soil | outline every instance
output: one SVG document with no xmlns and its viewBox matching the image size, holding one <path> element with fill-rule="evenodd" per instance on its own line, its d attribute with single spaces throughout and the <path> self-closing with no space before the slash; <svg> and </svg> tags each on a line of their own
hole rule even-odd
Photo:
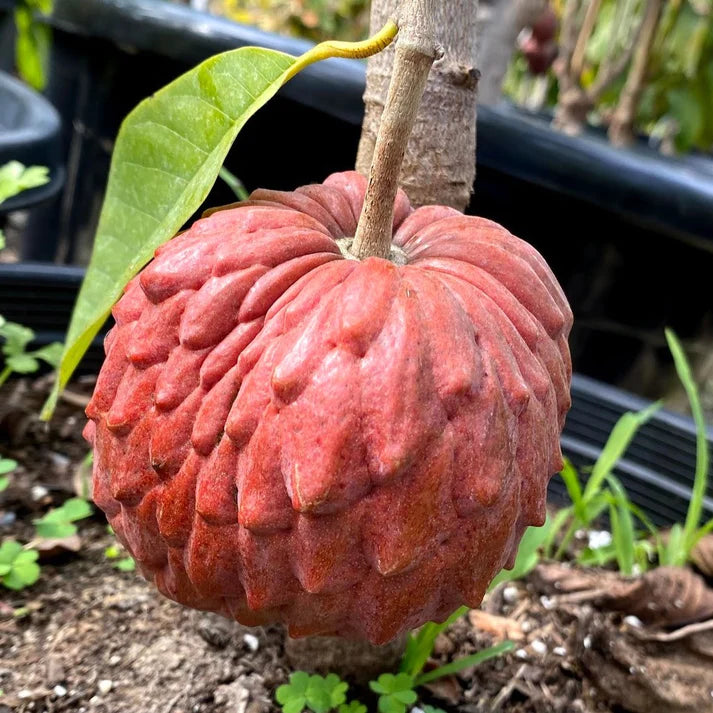
<svg viewBox="0 0 713 713">
<path fill-rule="evenodd" d="M 285 658 L 283 633 L 279 628 L 249 629 L 211 614 L 191 611 L 161 597 L 137 573 L 120 571 L 104 551 L 115 543 L 100 512 L 79 523 L 80 547 L 54 548 L 36 585 L 18 592 L 0 588 L 0 711 L 105 713 L 277 713 L 273 692 L 293 670 Z M 429 704 L 464 713 L 622 713 L 631 712 L 704 713 L 713 709 L 713 628 L 671 641 L 623 613 L 597 611 L 590 602 L 560 602 L 542 587 L 543 578 L 535 573 L 524 581 L 502 585 L 488 597 L 481 610 L 471 612 L 438 638 L 430 667 L 460 658 L 506 638 L 516 642 L 513 652 L 422 688 L 419 705 Z M 88 450 L 80 435 L 84 422 L 81 404 L 92 383 L 75 385 L 48 428 L 35 419 L 47 390 L 47 379 L 22 380 L 6 384 L 0 395 L 0 454 L 20 462 L 9 487 L 0 496 L 0 538 L 27 542 L 32 536 L 32 519 L 87 488 L 86 469 L 80 468 Z M 349 693 L 376 711 L 376 701 L 368 689 L 353 683 Z"/>
</svg>

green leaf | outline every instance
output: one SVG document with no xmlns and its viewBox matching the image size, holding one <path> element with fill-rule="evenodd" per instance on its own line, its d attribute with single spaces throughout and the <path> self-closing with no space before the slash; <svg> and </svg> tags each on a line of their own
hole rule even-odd
<svg viewBox="0 0 713 713">
<path fill-rule="evenodd" d="M 430 622 L 420 628 L 416 634 L 409 634 L 405 651 L 400 664 L 400 672 L 405 673 L 412 677 L 418 676 L 431 654 L 438 635 L 468 611 L 468 607 L 460 607 L 441 624 Z"/>
<path fill-rule="evenodd" d="M 43 185 L 49 182 L 49 168 L 41 166 L 33 166 L 27 167 L 23 164 L 17 161 L 10 161 L 0 167 L 0 203 L 15 195 L 20 193 L 25 190 Z"/>
<path fill-rule="evenodd" d="M 34 521 L 38 537 L 60 539 L 75 534 L 77 529 L 73 522 L 86 518 L 92 514 L 92 509 L 88 502 L 80 498 L 70 498 L 60 507 L 50 511 L 41 518 Z"/>
<path fill-rule="evenodd" d="M 52 33 L 50 27 L 46 24 L 35 21 L 32 11 L 28 8 L 21 5 L 15 11 L 15 20 L 17 35 L 15 50 L 15 56 L 17 68 L 21 77 L 36 90 L 41 91 L 46 87 Z"/>
<path fill-rule="evenodd" d="M 617 562 L 621 573 L 628 576 L 632 575 L 635 558 L 635 544 L 636 536 L 629 506 L 629 499 L 623 487 L 618 479 L 610 474 L 607 478 L 613 494 L 610 504 L 609 512 L 612 530 L 612 538 L 616 554 Z"/>
<path fill-rule="evenodd" d="M 569 497 L 573 504 L 575 511 L 581 519 L 584 514 L 584 510 L 583 495 L 579 476 L 576 469 L 570 461 L 566 458 L 565 463 L 560 475 L 564 482 L 568 492 Z"/>
<path fill-rule="evenodd" d="M 110 545 L 105 549 L 104 554 L 105 558 L 110 559 L 114 559 L 120 556 L 120 552 L 119 548 L 115 545 Z"/>
<path fill-rule="evenodd" d="M 54 342 L 30 353 L 35 358 L 41 359 L 53 367 L 57 367 L 60 363 L 64 347 L 62 343 L 58 342 Z"/>
<path fill-rule="evenodd" d="M 62 539 L 76 534 L 77 530 L 76 526 L 67 522 L 44 522 L 40 520 L 34 521 L 37 536 L 44 539 Z"/>
<path fill-rule="evenodd" d="M 248 190 L 246 190 L 242 181 L 224 166 L 220 170 L 219 175 L 222 180 L 226 183 L 240 201 L 247 200 L 249 196 Z"/>
<path fill-rule="evenodd" d="M 548 538 L 554 523 L 552 516 L 548 513 L 545 524 L 540 527 L 528 527 L 522 537 L 513 568 L 509 570 L 502 570 L 489 585 L 490 591 L 504 581 L 514 581 L 524 577 L 537 566 L 540 559 L 539 551 Z"/>
<path fill-rule="evenodd" d="M 709 450 L 707 438 L 707 430 L 699 393 L 689 364 L 681 344 L 674 332 L 668 328 L 665 333 L 669 348 L 673 357 L 678 376 L 686 392 L 696 426 L 696 464 L 693 489 L 685 523 L 683 536 L 685 552 L 684 564 L 697 540 L 696 533 L 703 510 L 703 501 L 708 487 L 709 465 Z"/>
<path fill-rule="evenodd" d="M 3 322 L 0 326 L 0 336 L 6 340 L 3 346 L 3 353 L 8 357 L 23 353 L 27 345 L 34 339 L 35 335 L 32 330 L 19 324 L 12 322 Z"/>
<path fill-rule="evenodd" d="M 275 696 L 277 701 L 282 707 L 284 713 L 301 713 L 306 704 L 307 698 L 307 691 L 310 680 L 310 675 L 302 671 L 298 671 L 291 674 L 289 678 L 289 683 L 281 685 L 277 690 Z"/>
<path fill-rule="evenodd" d="M 6 476 L 0 476 L 0 492 L 6 490 L 9 485 L 9 478 Z"/>
<path fill-rule="evenodd" d="M 17 468 L 18 464 L 15 460 L 3 458 L 0 458 L 0 475 L 4 475 L 13 471 Z"/>
<path fill-rule="evenodd" d="M 151 258 L 156 248 L 170 239 L 205 200 L 238 133 L 247 120 L 276 93 L 281 86 L 305 66 L 331 56 L 366 56 L 380 50 L 390 42 L 397 30 L 395 23 L 389 23 L 370 40 L 352 45 L 330 42 L 319 45 L 298 58 L 263 48 L 245 47 L 211 57 L 139 104 L 123 122 L 116 140 L 105 197 L 90 262 L 75 306 L 55 387 L 43 410 L 44 420 L 50 417 L 58 396 L 127 283 Z"/>
<path fill-rule="evenodd" d="M 381 674 L 377 680 L 369 683 L 371 690 L 379 694 L 378 709 L 381 713 L 404 713 L 407 706 L 416 702 L 417 696 L 414 690 L 414 677 L 402 672 L 395 675 L 390 673 Z"/>
<path fill-rule="evenodd" d="M 117 570 L 125 572 L 130 572 L 135 571 L 136 567 L 136 561 L 131 557 L 125 557 L 116 562 L 114 565 Z"/>
<path fill-rule="evenodd" d="M 482 650 L 473 654 L 451 662 L 419 676 L 415 681 L 415 686 L 419 686 L 442 677 L 455 674 L 467 668 L 478 665 L 486 661 L 500 656 L 514 649 L 514 643 L 510 641 L 505 641 L 498 644 Z"/>
<path fill-rule="evenodd" d="M 17 542 L 8 539 L 0 547 L 0 580 L 5 587 L 14 590 L 20 590 L 35 583 L 40 576 L 40 568 L 36 561 L 38 557 L 38 552 L 31 549 L 26 550 Z"/>
<path fill-rule="evenodd" d="M 61 512 L 63 517 L 70 521 L 76 521 L 91 516 L 92 512 L 92 506 L 84 499 L 75 497 L 67 500 L 56 512 Z"/>
<path fill-rule="evenodd" d="M 7 565 L 11 565 L 22 550 L 22 546 L 14 540 L 5 540 L 0 547 L 0 564 Z"/>
<path fill-rule="evenodd" d="M 590 477 L 585 487 L 583 497 L 587 501 L 594 497 L 601 489 L 605 479 L 625 452 L 639 428 L 647 422 L 661 406 L 661 402 L 656 402 L 638 413 L 628 412 L 622 415 L 615 425 L 597 461 L 594 466 Z"/>
<path fill-rule="evenodd" d="M 6 365 L 13 371 L 17 373 L 24 374 L 32 373 L 38 370 L 39 364 L 35 358 L 28 354 L 18 354 L 7 358 Z"/>
<path fill-rule="evenodd" d="M 367 713 L 367 707 L 358 700 L 353 700 L 348 703 L 343 703 L 339 705 L 338 709 L 338 713 Z"/>
</svg>

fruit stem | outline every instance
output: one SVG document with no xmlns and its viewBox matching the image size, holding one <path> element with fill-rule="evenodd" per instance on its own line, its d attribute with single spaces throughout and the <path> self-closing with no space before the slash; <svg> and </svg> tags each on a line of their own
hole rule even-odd
<svg viewBox="0 0 713 713">
<path fill-rule="evenodd" d="M 352 254 L 361 259 L 371 256 L 386 258 L 390 256 L 394 203 L 397 192 L 402 162 L 432 64 L 440 53 L 436 40 L 433 20 L 436 0 L 404 0 L 400 8 L 397 23 L 399 29 L 392 75 L 389 90 L 376 141 L 366 194 L 354 241 L 351 248 Z"/>
</svg>

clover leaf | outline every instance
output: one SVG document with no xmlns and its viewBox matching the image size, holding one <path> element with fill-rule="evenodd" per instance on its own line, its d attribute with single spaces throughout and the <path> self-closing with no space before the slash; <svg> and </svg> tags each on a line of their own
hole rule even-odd
<svg viewBox="0 0 713 713">
<path fill-rule="evenodd" d="M 4 491 L 9 486 L 9 479 L 6 475 L 17 468 L 17 462 L 11 459 L 1 458 L 0 456 L 0 492 Z"/>
<path fill-rule="evenodd" d="M 393 674 L 387 673 L 379 676 L 376 681 L 371 681 L 369 685 L 372 691 L 379 694 L 378 709 L 380 713 L 405 713 L 407 706 L 411 705 L 417 701 L 417 695 L 413 689 L 414 685 L 413 677 L 405 673 Z"/>
<path fill-rule="evenodd" d="M 344 703 L 340 705 L 338 709 L 338 713 L 367 713 L 367 707 L 363 704 L 357 700 L 353 700 L 348 703 Z"/>
<path fill-rule="evenodd" d="M 78 520 L 84 519 L 92 514 L 92 509 L 88 502 L 80 498 L 71 498 L 60 507 L 50 511 L 41 518 L 34 521 L 38 537 L 44 538 L 65 538 L 75 534 L 78 530 L 73 523 Z"/>
<path fill-rule="evenodd" d="M 20 590 L 35 583 L 39 577 L 40 569 L 36 561 L 38 557 L 38 551 L 31 549 L 24 549 L 20 544 L 13 540 L 5 540 L 0 547 L 0 582 L 9 589 Z"/>
<path fill-rule="evenodd" d="M 276 698 L 282 707 L 283 713 L 301 713 L 306 707 L 315 713 L 325 713 L 345 703 L 348 684 L 344 682 L 335 674 L 330 674 L 325 677 L 318 675 L 310 675 L 304 672 L 298 671 L 290 675 L 289 683 L 279 687 L 276 692 Z M 348 711 L 348 713 L 358 713 L 358 711 Z"/>
</svg>

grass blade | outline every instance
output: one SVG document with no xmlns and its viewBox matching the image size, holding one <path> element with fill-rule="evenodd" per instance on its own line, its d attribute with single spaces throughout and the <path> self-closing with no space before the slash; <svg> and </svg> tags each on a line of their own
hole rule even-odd
<svg viewBox="0 0 713 713">
<path fill-rule="evenodd" d="M 696 540 L 696 533 L 701 517 L 703 509 L 703 501 L 707 488 L 709 465 L 709 452 L 706 425 L 697 387 L 693 378 L 691 368 L 681 344 L 678 338 L 672 330 L 666 329 L 665 334 L 678 376 L 686 392 L 696 426 L 696 465 L 693 489 L 685 523 L 683 536 L 684 544 L 687 550 L 686 559 Z"/>
<path fill-rule="evenodd" d="M 488 660 L 502 655 L 514 649 L 514 643 L 510 641 L 505 641 L 466 657 L 454 661 L 419 676 L 415 680 L 414 685 L 419 686 L 445 676 L 451 675 L 459 672 L 466 668 L 478 665 Z"/>
</svg>

